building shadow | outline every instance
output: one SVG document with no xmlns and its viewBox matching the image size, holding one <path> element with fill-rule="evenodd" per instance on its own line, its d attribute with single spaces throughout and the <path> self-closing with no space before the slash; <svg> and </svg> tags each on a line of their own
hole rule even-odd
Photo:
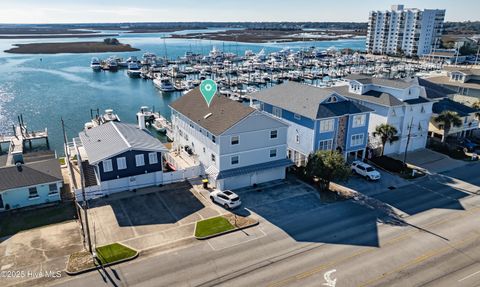
<svg viewBox="0 0 480 287">
<path fill-rule="evenodd" d="M 190 190 L 193 187 L 187 183 L 168 186 L 149 188 L 148 192 L 136 191 L 138 192 L 129 191 L 123 192 L 107 198 L 102 198 L 90 201 L 89 206 L 90 209 L 109 205 L 120 227 L 165 224 L 172 224 L 206 207 L 194 196 Z"/>
<path fill-rule="evenodd" d="M 242 208 L 235 212 L 241 215 L 250 211 L 257 214 L 280 229 L 293 239 L 299 242 L 311 242 L 362 246 L 379 247 L 378 229 L 377 224 L 385 220 L 387 216 L 384 210 L 375 210 L 351 200 L 341 200 L 333 202 L 330 197 L 326 200 L 313 188 L 294 180 L 286 180 L 280 185 L 273 187 L 265 187 L 259 186 L 256 190 L 242 191 L 237 191 L 242 199 Z"/>
</svg>

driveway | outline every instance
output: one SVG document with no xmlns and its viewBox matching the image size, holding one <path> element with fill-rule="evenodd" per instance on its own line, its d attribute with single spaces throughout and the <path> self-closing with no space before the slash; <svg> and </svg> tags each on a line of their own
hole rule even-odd
<svg viewBox="0 0 480 287">
<path fill-rule="evenodd" d="M 371 196 L 388 190 L 392 190 L 410 184 L 410 182 L 398 176 L 377 168 L 381 175 L 381 179 L 377 181 L 370 181 L 361 176 L 353 174 L 349 179 L 348 182 L 342 183 L 341 184 L 356 191 L 366 195 Z"/>
<path fill-rule="evenodd" d="M 221 214 L 221 209 L 214 206 L 197 194 L 189 183 L 185 182 L 159 187 L 154 187 L 142 189 L 135 192 L 122 192 L 106 198 L 97 199 L 90 202 L 89 217 L 94 236 L 92 240 L 98 245 L 102 245 L 114 242 L 121 242 L 137 249 L 141 250 L 187 238 L 192 237 L 194 231 L 195 221 Z"/>
<path fill-rule="evenodd" d="M 20 232 L 10 237 L 4 237 L 0 239 L 0 271 L 5 271 L 26 272 L 12 278 L 1 277 L 0 280 L 2 286 L 14 285 L 21 281 L 32 279 L 36 271 L 37 275 L 40 271 L 55 272 L 64 270 L 69 256 L 72 253 L 83 249 L 83 246 L 78 221 L 69 221 L 67 222 L 49 225 Z"/>
<path fill-rule="evenodd" d="M 407 153 L 407 163 L 414 165 L 427 170 L 432 173 L 438 173 L 443 172 L 464 166 L 468 163 L 463 161 L 453 159 L 441 153 L 428 149 L 421 149 Z M 403 161 L 403 153 L 398 155 L 389 155 L 390 157 L 398 159 Z"/>
</svg>

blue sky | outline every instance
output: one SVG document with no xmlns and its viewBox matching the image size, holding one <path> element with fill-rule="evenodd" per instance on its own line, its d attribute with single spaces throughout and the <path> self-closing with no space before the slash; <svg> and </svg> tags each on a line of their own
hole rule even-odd
<svg viewBox="0 0 480 287">
<path fill-rule="evenodd" d="M 369 10 L 383 10 L 389 8 L 391 4 L 404 4 L 408 7 L 447 9 L 446 20 L 451 21 L 480 20 L 480 0 L 413 0 L 394 2 L 375 0 L 251 0 L 147 0 L 79 0 L 75 1 L 67 0 L 0 0 L 0 23 L 70 23 L 93 22 L 136 22 L 149 21 L 153 22 L 192 21 L 348 21 L 363 22 L 367 20 Z"/>
</svg>

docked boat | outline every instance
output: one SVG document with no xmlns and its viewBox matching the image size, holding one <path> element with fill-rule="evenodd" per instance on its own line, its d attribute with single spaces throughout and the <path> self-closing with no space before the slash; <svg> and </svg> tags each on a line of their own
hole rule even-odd
<svg viewBox="0 0 480 287">
<path fill-rule="evenodd" d="M 161 78 L 155 78 L 153 81 L 154 84 L 160 91 L 165 92 L 171 92 L 175 91 L 175 87 L 174 86 L 171 82 L 169 78 L 165 77 Z"/>
<path fill-rule="evenodd" d="M 128 64 L 128 68 L 127 73 L 131 78 L 139 78 L 141 75 L 141 69 L 140 65 L 136 62 L 131 62 Z"/>
<path fill-rule="evenodd" d="M 108 70 L 113 71 L 117 71 L 118 69 L 118 64 L 116 60 L 117 59 L 110 58 L 106 60 L 108 61 L 107 62 Z"/>
<path fill-rule="evenodd" d="M 93 113 L 91 114 L 92 118 L 90 122 L 85 123 L 84 127 L 86 131 L 87 130 L 100 125 L 110 122 L 120 122 L 120 119 L 118 115 L 114 113 L 115 112 L 111 109 L 106 109 L 104 114 L 102 115 L 99 114 L 99 110 L 97 109 L 97 113 L 94 117 Z M 93 112 L 93 110 L 90 111 Z"/>
<path fill-rule="evenodd" d="M 94 56 L 91 60 L 91 62 L 90 66 L 92 69 L 92 70 L 96 71 L 100 71 L 101 69 L 101 63 L 99 59 L 95 57 Z"/>
</svg>

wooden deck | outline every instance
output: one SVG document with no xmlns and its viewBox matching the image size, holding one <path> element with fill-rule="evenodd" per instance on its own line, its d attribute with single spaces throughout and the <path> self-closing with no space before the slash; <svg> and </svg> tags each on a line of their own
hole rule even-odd
<svg viewBox="0 0 480 287">
<path fill-rule="evenodd" d="M 31 148 L 32 141 L 41 139 L 45 139 L 48 146 L 48 130 L 46 129 L 43 131 L 36 131 L 30 132 L 25 128 L 21 126 L 17 126 L 15 129 L 15 135 L 11 134 L 7 135 L 0 135 L 0 143 L 10 143 L 8 152 L 7 161 L 7 165 L 12 164 L 13 153 L 23 153 L 23 149 L 27 141 Z"/>
</svg>

